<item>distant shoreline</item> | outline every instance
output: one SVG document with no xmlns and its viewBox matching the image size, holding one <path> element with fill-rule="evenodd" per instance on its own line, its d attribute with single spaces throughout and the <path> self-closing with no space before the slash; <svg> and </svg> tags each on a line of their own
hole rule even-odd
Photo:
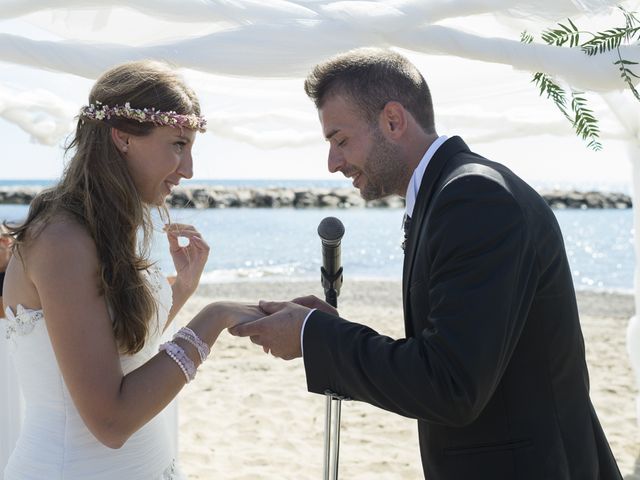
<svg viewBox="0 0 640 480">
<path fill-rule="evenodd" d="M 394 196 L 368 202 L 363 200 L 356 189 L 351 187 L 326 188 L 320 187 L 305 188 L 283 187 L 198 186 L 176 188 L 167 200 L 167 206 L 174 208 L 404 208 L 404 199 Z M 632 207 L 631 195 L 617 192 L 582 191 L 571 189 L 557 190 L 541 190 L 540 193 L 551 207 L 557 209 L 626 209 Z M 32 200 L 44 187 L 36 186 L 0 186 L 0 204 L 28 205 Z"/>
</svg>

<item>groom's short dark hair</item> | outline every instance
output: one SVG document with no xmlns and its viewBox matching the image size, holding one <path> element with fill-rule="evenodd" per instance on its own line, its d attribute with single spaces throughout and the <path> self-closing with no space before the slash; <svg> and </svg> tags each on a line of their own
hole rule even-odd
<svg viewBox="0 0 640 480">
<path fill-rule="evenodd" d="M 343 95 L 353 102 L 370 124 L 376 122 L 381 111 L 389 101 L 396 101 L 409 111 L 426 133 L 435 133 L 433 106 L 430 92 L 427 83 L 417 68 L 405 57 L 391 50 L 375 48 L 360 48 L 337 55 L 316 66 L 306 79 L 304 86 L 306 94 L 314 101 L 316 108 L 320 109 L 326 100 L 333 95 Z"/>
</svg>

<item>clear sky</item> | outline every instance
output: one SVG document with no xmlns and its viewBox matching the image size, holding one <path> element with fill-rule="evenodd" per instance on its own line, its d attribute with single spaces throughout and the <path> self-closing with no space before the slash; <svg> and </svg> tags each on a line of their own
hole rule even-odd
<svg viewBox="0 0 640 480">
<path fill-rule="evenodd" d="M 628 186 L 630 182 L 630 165 L 623 142 L 603 136 L 604 150 L 598 154 L 587 150 L 585 143 L 577 139 L 548 100 L 538 98 L 529 73 L 515 72 L 512 68 L 456 58 L 418 55 L 405 52 L 418 65 L 431 87 L 436 111 L 436 123 L 439 134 L 463 136 L 477 153 L 506 164 L 532 183 L 573 185 L 590 187 L 605 184 Z M 277 79 L 238 78 L 208 75 L 193 71 L 183 71 L 186 79 L 199 95 L 204 113 L 209 117 L 212 129 L 197 139 L 194 151 L 194 177 L 205 179 L 324 179 L 339 178 L 325 171 L 327 146 L 322 138 L 315 109 L 302 90 L 303 78 Z M 27 179 L 56 178 L 61 173 L 63 163 L 61 141 L 56 145 L 43 145 L 36 142 L 20 127 L 8 120 L 0 96 L 0 134 L 4 148 L 0 179 Z M 0 85 L 16 95 L 28 95 L 47 90 L 75 111 L 84 103 L 93 80 L 0 62 Z M 28 35 L 34 38 L 56 38 L 55 28 L 48 29 L 42 15 L 0 21 L 0 32 Z M 607 122 L 611 120 L 603 103 L 594 96 L 595 112 Z M 548 129 L 550 123 L 559 135 L 535 134 Z"/>
</svg>

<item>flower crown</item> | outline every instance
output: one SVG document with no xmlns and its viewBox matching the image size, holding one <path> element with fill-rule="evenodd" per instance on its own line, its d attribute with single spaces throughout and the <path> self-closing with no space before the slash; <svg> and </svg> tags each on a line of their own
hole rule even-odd
<svg viewBox="0 0 640 480">
<path fill-rule="evenodd" d="M 119 117 L 144 123 L 152 123 L 159 126 L 182 127 L 192 129 L 204 133 L 206 130 L 206 118 L 195 114 L 179 114 L 174 111 L 170 111 L 166 112 L 157 110 L 154 107 L 141 109 L 131 108 L 129 101 L 123 106 L 115 106 L 111 107 L 104 105 L 100 102 L 96 100 L 96 105 L 92 104 L 82 107 L 79 114 L 80 118 L 86 118 L 99 121 L 113 117 Z"/>
</svg>

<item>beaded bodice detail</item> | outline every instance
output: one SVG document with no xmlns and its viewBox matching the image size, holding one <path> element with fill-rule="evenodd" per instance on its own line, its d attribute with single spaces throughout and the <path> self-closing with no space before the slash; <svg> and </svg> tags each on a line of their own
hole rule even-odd
<svg viewBox="0 0 640 480">
<path fill-rule="evenodd" d="M 9 307 L 7 307 L 6 316 L 7 326 L 5 330 L 6 339 L 10 339 L 15 335 L 27 335 L 34 329 L 35 325 L 43 319 L 43 314 L 42 310 L 33 310 L 25 309 L 22 305 L 18 305 L 15 315 Z"/>
</svg>

